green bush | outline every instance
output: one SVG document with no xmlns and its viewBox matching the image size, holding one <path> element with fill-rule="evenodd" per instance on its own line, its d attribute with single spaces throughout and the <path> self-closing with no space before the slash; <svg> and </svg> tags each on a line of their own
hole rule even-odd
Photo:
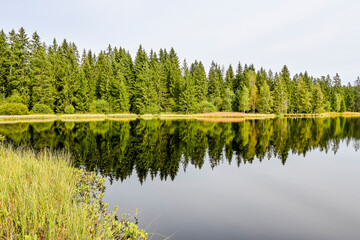
<svg viewBox="0 0 360 240">
<path fill-rule="evenodd" d="M 102 100 L 97 100 L 93 101 L 93 102 L 90 106 L 90 112 L 99 113 L 108 113 L 110 112 L 110 108 L 109 103 L 105 100 L 100 99 Z"/>
<path fill-rule="evenodd" d="M 211 103 L 205 100 L 201 102 L 200 102 L 197 107 L 198 111 L 198 112 L 202 113 L 215 112 L 217 111 L 217 108 Z"/>
<path fill-rule="evenodd" d="M 74 114 L 75 112 L 75 108 L 71 105 L 67 105 L 69 106 L 66 106 L 64 110 L 65 114 Z"/>
<path fill-rule="evenodd" d="M 6 103 L 0 106 L 0 115 L 27 115 L 29 112 L 28 107 L 25 105 L 21 103 Z"/>
<path fill-rule="evenodd" d="M 24 102 L 24 98 L 22 97 L 17 93 L 15 94 L 14 94 L 7 98 L 6 101 L 10 103 L 22 103 Z"/>
<path fill-rule="evenodd" d="M 52 109 L 51 110 L 50 106 L 43 104 L 35 104 L 32 109 L 33 114 L 34 113 L 45 114 L 52 114 L 54 113 Z"/>
</svg>

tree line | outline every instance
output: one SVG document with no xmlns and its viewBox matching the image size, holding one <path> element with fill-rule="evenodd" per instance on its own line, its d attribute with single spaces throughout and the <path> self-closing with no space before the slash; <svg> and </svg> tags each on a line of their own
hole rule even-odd
<svg viewBox="0 0 360 240">
<path fill-rule="evenodd" d="M 174 180 L 180 170 L 185 170 L 190 164 L 200 169 L 207 163 L 213 168 L 225 163 L 239 166 L 269 159 L 279 159 L 284 165 L 291 154 L 305 155 L 315 149 L 326 152 L 337 152 L 342 143 L 353 146 L 356 151 L 360 149 L 359 118 L 277 118 L 268 120 L 245 121 L 237 123 L 204 122 L 197 120 L 184 121 L 158 120 L 113 121 L 95 122 L 62 122 L 30 123 L 0 124 L 0 134 L 6 136 L 8 141 L 17 146 L 29 145 L 36 149 L 40 150 L 46 147 L 58 150 L 66 150 L 72 153 L 74 165 L 89 171 L 94 171 L 112 180 L 124 180 L 132 175 L 135 170 L 140 182 L 146 181 L 147 177 Z"/>
<path fill-rule="evenodd" d="M 140 46 L 134 59 L 124 48 L 113 48 L 109 45 L 107 49 L 96 54 L 89 50 L 83 50 L 81 56 L 75 44 L 64 39 L 60 45 L 55 39 L 49 46 L 43 43 L 36 31 L 30 38 L 22 27 L 17 32 L 13 30 L 7 34 L 1 29 L 0 36 L 0 104 L 11 103 L 21 103 L 34 112 L 48 111 L 57 113 L 90 112 L 118 113 L 131 112 L 138 114 L 168 112 L 195 113 L 203 112 L 230 111 L 268 113 L 318 113 L 326 111 L 342 112 L 347 111 L 360 111 L 360 78 L 358 77 L 354 84 L 342 85 L 340 76 L 336 74 L 333 78 L 328 75 L 317 78 L 310 76 L 307 72 L 291 75 L 286 65 L 278 72 L 267 71 L 263 68 L 256 70 L 253 64 L 237 65 L 235 69 L 230 64 L 226 69 L 215 62 L 211 63 L 210 69 L 207 73 L 201 60 L 188 64 L 185 59 L 181 64 L 174 49 L 161 49 L 157 52 L 151 50 L 149 54 Z"/>
</svg>

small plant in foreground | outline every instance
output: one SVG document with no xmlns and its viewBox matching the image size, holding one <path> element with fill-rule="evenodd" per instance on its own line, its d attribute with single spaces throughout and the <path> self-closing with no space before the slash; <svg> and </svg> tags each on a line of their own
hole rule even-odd
<svg viewBox="0 0 360 240">
<path fill-rule="evenodd" d="M 133 223 L 124 218 L 120 221 L 117 220 L 116 211 L 108 213 L 107 204 L 102 201 L 105 188 L 105 180 L 95 174 L 69 167 L 69 155 L 47 151 L 36 153 L 35 151 L 22 148 L 17 148 L 4 144 L 0 144 L 0 239 L 121 239 L 147 239 L 147 234 Z"/>
</svg>

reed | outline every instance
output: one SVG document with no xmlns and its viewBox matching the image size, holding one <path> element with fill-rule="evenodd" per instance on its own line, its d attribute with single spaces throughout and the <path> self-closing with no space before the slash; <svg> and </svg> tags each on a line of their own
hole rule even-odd
<svg viewBox="0 0 360 240">
<path fill-rule="evenodd" d="M 147 239 L 147 234 L 133 223 L 124 218 L 117 222 L 116 211 L 108 213 L 106 204 L 102 202 L 105 180 L 91 173 L 70 167 L 70 156 L 65 153 L 56 153 L 45 150 L 39 153 L 25 148 L 18 148 L 5 144 L 0 144 L 0 239 Z"/>
</svg>

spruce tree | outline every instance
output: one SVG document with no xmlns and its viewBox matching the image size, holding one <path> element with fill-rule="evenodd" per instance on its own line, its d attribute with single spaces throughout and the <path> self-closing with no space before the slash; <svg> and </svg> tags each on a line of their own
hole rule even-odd
<svg viewBox="0 0 360 240">
<path fill-rule="evenodd" d="M 9 94 L 8 89 L 9 91 L 8 83 L 8 79 L 10 72 L 10 62 L 9 64 L 10 52 L 9 45 L 7 41 L 7 37 L 3 30 L 1 30 L 0 33 L 0 100 L 4 100 Z"/>
<path fill-rule="evenodd" d="M 168 101 L 169 107 L 171 107 L 173 111 L 176 111 L 178 107 L 178 103 L 179 99 L 180 89 L 182 81 L 182 77 L 179 62 L 178 56 L 173 48 L 171 48 L 171 49 L 167 58 L 166 57 L 165 69 L 167 82 L 167 86 L 169 95 Z"/>
<path fill-rule="evenodd" d="M 55 86 L 53 80 L 51 77 L 51 69 L 50 62 L 47 55 L 45 47 L 40 41 L 39 35 L 35 32 L 32 37 L 31 44 L 30 71 L 31 81 L 31 90 L 32 94 L 31 99 L 31 107 L 38 103 L 48 105 L 52 109 L 54 109 L 55 93 Z"/>
<path fill-rule="evenodd" d="M 155 90 L 157 94 L 156 98 L 156 102 L 158 110 L 159 111 L 171 111 L 172 106 L 168 104 L 168 101 L 167 101 L 169 93 L 168 93 L 166 85 L 166 75 L 164 67 L 161 63 L 157 56 L 158 55 L 154 52 L 153 51 L 150 55 L 150 66 L 152 74 L 152 81 L 154 84 Z"/>
<path fill-rule="evenodd" d="M 209 102 L 213 103 L 214 106 L 218 109 L 220 109 L 222 102 L 221 94 L 223 82 L 222 73 L 219 66 L 214 62 L 212 62 L 211 67 L 209 71 L 208 82 L 208 94 Z"/>
<path fill-rule="evenodd" d="M 194 79 L 195 89 L 195 94 L 196 98 L 199 103 L 206 100 L 208 89 L 207 79 L 205 70 L 203 65 L 201 61 L 200 62 L 194 61 L 196 62 L 192 64 L 190 71 L 193 79 Z"/>
<path fill-rule="evenodd" d="M 110 85 L 111 80 L 112 82 L 113 74 L 112 69 L 111 62 L 107 54 L 103 52 L 100 52 L 95 66 L 96 92 L 96 97 L 97 99 L 101 99 L 106 101 L 109 102 L 111 96 L 110 95 L 110 90 L 109 92 Z"/>
<path fill-rule="evenodd" d="M 236 100 L 238 103 L 238 108 L 237 110 L 244 113 L 250 110 L 250 94 L 248 88 L 245 86 L 241 88 L 243 89 L 238 89 L 236 93 Z"/>
<path fill-rule="evenodd" d="M 242 68 L 240 61 L 237 66 L 235 78 L 234 76 L 233 86 L 231 87 L 233 87 L 233 91 L 235 92 L 239 89 L 242 88 L 243 69 Z"/>
<path fill-rule="evenodd" d="M 25 32 L 24 28 L 20 28 L 18 34 L 13 30 L 9 33 L 10 47 L 10 56 L 9 61 L 10 69 L 8 79 L 8 83 L 11 101 L 21 102 L 28 105 L 30 100 L 30 93 L 29 60 L 29 42 L 27 34 Z"/>
<path fill-rule="evenodd" d="M 311 102 L 311 93 L 308 88 L 305 82 L 303 77 L 300 77 L 297 82 L 296 92 L 297 102 L 297 108 L 298 112 L 303 113 L 311 113 L 312 109 Z"/>
<path fill-rule="evenodd" d="M 286 65 L 284 65 L 282 69 L 280 74 L 280 78 L 282 78 L 282 81 L 285 86 L 286 91 L 287 105 L 286 103 L 287 107 L 286 112 L 290 112 L 292 106 L 291 105 L 291 100 L 293 97 L 294 93 L 291 82 L 290 75 L 289 71 Z"/>
<path fill-rule="evenodd" d="M 274 98 L 274 105 L 273 110 L 275 113 L 279 113 L 283 114 L 287 112 L 288 106 L 288 102 L 287 91 L 285 83 L 283 79 L 283 77 L 275 76 L 275 81 L 273 94 Z"/>
<path fill-rule="evenodd" d="M 266 81 L 264 81 L 260 88 L 258 103 L 258 111 L 261 113 L 271 113 L 273 105 L 273 97 L 271 94 L 270 89 Z"/>
<path fill-rule="evenodd" d="M 179 111 L 187 114 L 188 113 L 193 113 L 197 111 L 197 104 L 195 92 L 196 92 L 194 80 L 187 66 L 186 61 L 184 61 L 183 67 L 184 77 L 183 75 L 184 82 L 180 93 L 179 102 Z"/>
<path fill-rule="evenodd" d="M 256 75 L 254 71 L 252 70 L 251 70 L 247 72 L 247 78 L 249 82 L 250 90 L 250 105 L 253 113 L 255 113 L 256 108 L 257 104 L 258 96 L 258 89 L 256 85 Z"/>
<path fill-rule="evenodd" d="M 313 93 L 312 104 L 312 109 L 314 113 L 320 113 L 325 111 L 324 108 L 324 97 L 319 83 L 317 83 L 314 87 Z"/>
</svg>

